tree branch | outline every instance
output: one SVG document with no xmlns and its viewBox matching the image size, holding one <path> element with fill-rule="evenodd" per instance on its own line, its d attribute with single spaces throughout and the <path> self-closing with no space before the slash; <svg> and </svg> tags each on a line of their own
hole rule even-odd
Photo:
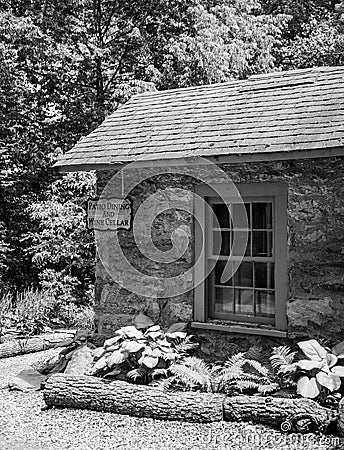
<svg viewBox="0 0 344 450">
<path fill-rule="evenodd" d="M 128 50 L 131 39 L 131 37 L 130 36 L 126 43 L 124 50 L 122 53 L 121 57 L 120 57 L 118 62 L 117 67 L 114 71 L 112 75 L 106 84 L 104 90 L 106 92 L 117 75 L 121 67 L 123 61 L 125 57 Z"/>
</svg>

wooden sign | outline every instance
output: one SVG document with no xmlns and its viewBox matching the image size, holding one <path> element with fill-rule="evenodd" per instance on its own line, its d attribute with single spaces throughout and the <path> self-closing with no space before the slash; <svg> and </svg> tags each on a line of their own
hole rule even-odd
<svg viewBox="0 0 344 450">
<path fill-rule="evenodd" d="M 128 198 L 124 199 L 116 198 L 102 198 L 98 199 L 89 199 L 87 202 L 87 229 L 104 230 L 116 230 L 121 229 L 130 230 L 132 222 L 132 201 Z"/>
</svg>

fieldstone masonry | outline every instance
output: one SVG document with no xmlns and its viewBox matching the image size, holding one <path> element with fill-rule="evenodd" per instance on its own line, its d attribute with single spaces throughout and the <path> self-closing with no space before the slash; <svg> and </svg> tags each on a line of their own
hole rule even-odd
<svg viewBox="0 0 344 450">
<path fill-rule="evenodd" d="M 287 307 L 288 323 L 288 338 L 293 339 L 321 338 L 330 343 L 343 339 L 344 321 L 344 158 L 320 158 L 300 160 L 222 165 L 222 169 L 237 183 L 284 182 L 288 184 L 288 248 L 289 298 Z M 96 320 L 97 332 L 100 339 L 110 336 L 118 327 L 130 324 L 137 313 L 143 312 L 164 326 L 176 321 L 192 321 L 193 309 L 193 290 L 173 298 L 160 298 L 158 284 L 150 286 L 151 294 L 149 298 L 135 294 L 121 287 L 113 281 L 98 258 L 96 274 Z M 139 252 L 135 243 L 132 231 L 118 231 L 122 248 L 128 259 L 143 273 L 165 277 L 182 273 L 193 265 L 194 253 L 194 240 L 193 217 L 185 211 L 169 211 L 158 216 L 153 224 L 152 239 L 157 248 L 163 251 L 171 250 L 171 233 L 180 226 L 189 238 L 189 245 L 184 255 L 173 264 L 159 263 L 151 261 Z M 189 177 L 171 174 L 156 176 L 140 184 L 131 193 L 134 214 L 142 202 L 152 194 L 160 190 L 173 196 L 173 191 L 184 204 L 192 202 L 192 192 L 196 181 Z M 226 333 L 201 331 L 200 337 L 204 354 L 224 356 L 257 342 L 257 336 L 234 336 Z M 97 188 L 99 195 L 115 172 L 109 171 L 97 171 Z M 180 199 L 180 188 L 190 190 L 190 195 Z M 118 196 L 119 185 L 110 193 Z M 192 288 L 192 278 L 186 281 L 187 287 Z M 221 179 L 209 179 L 209 183 L 219 183 Z M 262 342 L 267 339 L 258 338 Z"/>
</svg>

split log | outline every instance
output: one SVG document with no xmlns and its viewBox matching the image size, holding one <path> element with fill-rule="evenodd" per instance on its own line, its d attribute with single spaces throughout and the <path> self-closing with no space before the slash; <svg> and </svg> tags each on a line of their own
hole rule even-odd
<svg viewBox="0 0 344 450">
<path fill-rule="evenodd" d="M 342 437 L 344 437 L 344 399 L 341 399 L 340 403 L 339 401 L 339 406 L 338 410 L 339 412 L 338 429 L 339 435 Z"/>
<path fill-rule="evenodd" d="M 257 423 L 280 428 L 283 422 L 296 416 L 310 415 L 315 417 L 320 426 L 320 431 L 325 432 L 328 425 L 338 419 L 338 413 L 321 406 L 312 400 L 300 398 L 296 399 L 242 395 L 229 397 L 223 395 L 191 392 L 169 393 L 152 387 L 130 384 L 123 381 L 115 381 L 109 382 L 99 378 L 88 376 L 76 376 L 61 374 L 55 374 L 47 380 L 43 393 L 44 399 L 48 407 L 56 407 L 86 409 L 130 415 L 140 417 L 146 417 L 169 420 L 181 420 L 193 422 L 242 421 Z"/>
<path fill-rule="evenodd" d="M 59 344 L 68 339 L 72 339 L 75 335 L 75 331 L 66 331 L 60 332 L 47 333 L 39 336 L 35 336 L 30 338 L 24 338 L 6 341 L 0 345 L 0 358 L 3 358 L 15 356 L 22 354 L 31 353 L 46 350 L 51 348 L 58 344 Z"/>
<path fill-rule="evenodd" d="M 132 384 L 122 381 L 117 381 L 108 382 L 99 378 L 88 376 L 76 376 L 60 374 L 55 374 L 47 380 L 43 393 L 44 400 L 48 406 L 64 407 L 102 411 L 141 417 L 145 417 L 168 420 L 179 420 L 202 423 L 222 421 L 223 417 L 223 396 L 215 394 L 183 392 L 175 394 L 165 392 L 156 388 Z"/>
<path fill-rule="evenodd" d="M 243 396 L 226 397 L 224 401 L 224 420 L 229 421 L 249 421 L 276 427 L 280 429 L 282 423 L 287 420 L 297 416 L 312 416 L 316 419 L 320 426 L 320 430 L 325 432 L 328 426 L 332 422 L 337 421 L 338 417 L 338 412 L 323 407 L 314 401 L 304 398 L 299 398 L 295 399 L 278 397 L 266 397 L 241 395 Z"/>
</svg>

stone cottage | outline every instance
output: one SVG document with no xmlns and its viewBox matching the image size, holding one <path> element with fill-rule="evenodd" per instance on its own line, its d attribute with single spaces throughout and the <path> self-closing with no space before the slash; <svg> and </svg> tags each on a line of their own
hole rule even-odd
<svg viewBox="0 0 344 450">
<path fill-rule="evenodd" d="M 107 227 L 96 231 L 98 249 L 95 296 L 97 335 L 105 337 L 121 326 L 130 324 L 137 313 L 143 312 L 165 326 L 176 321 L 188 322 L 191 328 L 203 338 L 205 354 L 263 340 L 300 339 L 310 337 L 326 339 L 329 343 L 344 338 L 344 67 L 322 67 L 317 68 L 259 75 L 243 80 L 211 85 L 138 94 L 108 117 L 98 128 L 82 139 L 54 165 L 61 171 L 96 171 L 98 195 L 110 200 L 109 208 L 117 207 L 111 198 L 130 200 L 130 215 L 120 223 L 128 226 L 114 226 L 111 238 Z M 241 249 L 237 254 L 233 248 L 235 239 Z M 229 266 L 233 269 L 229 276 L 223 276 Z M 141 224 L 135 228 L 135 220 L 139 215 Z M 140 208 L 146 201 L 148 206 L 141 212 Z M 153 245 L 152 253 L 144 251 Z"/>
</svg>

